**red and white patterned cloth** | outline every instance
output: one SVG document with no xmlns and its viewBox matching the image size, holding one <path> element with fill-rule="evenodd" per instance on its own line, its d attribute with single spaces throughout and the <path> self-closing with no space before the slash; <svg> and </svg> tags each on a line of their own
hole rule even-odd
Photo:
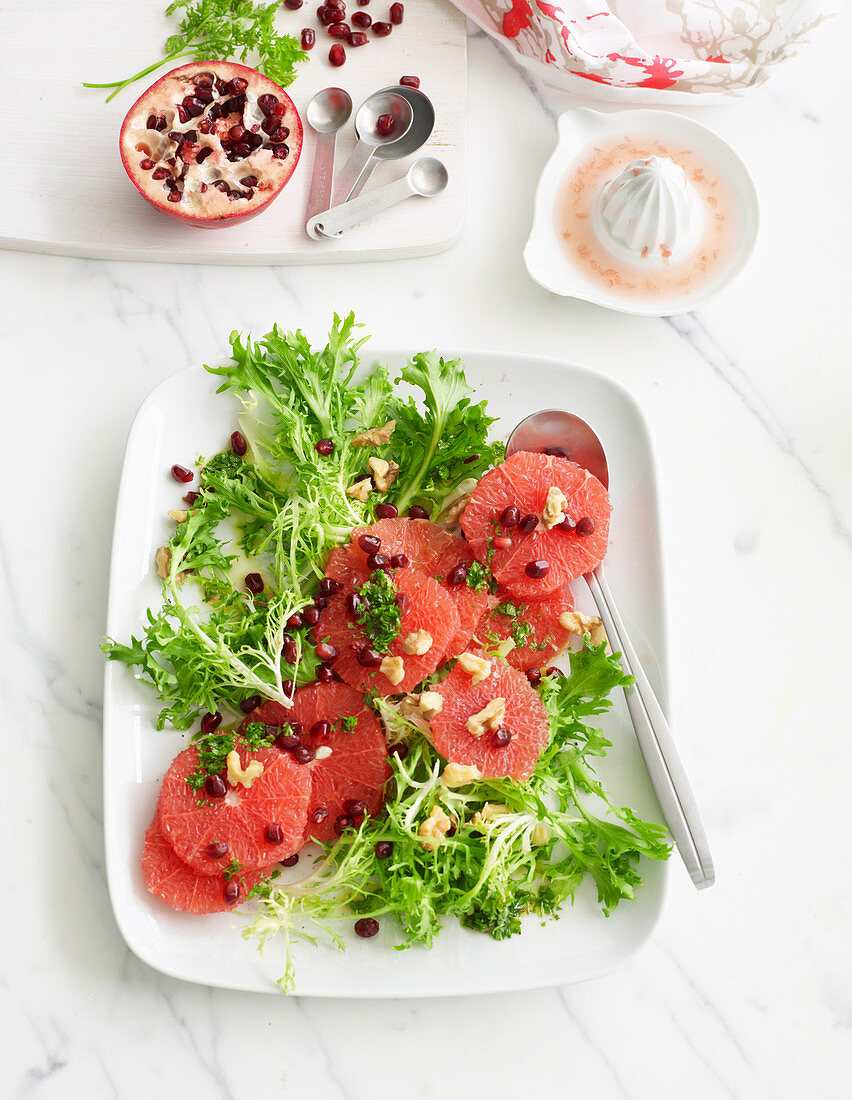
<svg viewBox="0 0 852 1100">
<path fill-rule="evenodd" d="M 513 53 L 521 63 L 549 83 L 588 96 L 620 102 L 655 104 L 685 104 L 699 94 L 738 96 L 764 82 L 770 66 L 794 55 L 817 25 L 834 14 L 834 5 L 816 0 L 607 0 L 562 0 L 557 4 L 542 0 L 452 0 L 459 9 Z"/>
</svg>

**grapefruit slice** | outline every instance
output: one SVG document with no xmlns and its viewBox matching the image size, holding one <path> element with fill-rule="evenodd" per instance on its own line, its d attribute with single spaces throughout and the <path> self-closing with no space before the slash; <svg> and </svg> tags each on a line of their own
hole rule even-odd
<svg viewBox="0 0 852 1100">
<path fill-rule="evenodd" d="M 462 513 L 461 526 L 477 559 L 488 562 L 495 578 L 513 595 L 519 597 L 544 596 L 594 568 L 606 554 L 611 507 L 608 494 L 602 484 L 586 470 L 564 458 L 531 452 L 518 452 L 483 476 Z M 558 525 L 547 531 L 541 521 L 549 491 L 553 487 L 559 489 L 566 499 L 565 514 L 579 524 L 579 529 L 566 529 Z M 507 529 L 499 526 L 500 516 L 508 506 L 516 506 L 521 515 L 535 516 L 538 524 L 532 532 L 524 533 L 518 526 Z M 544 562 L 548 568 L 543 576 L 528 576 L 526 568 L 534 562 Z M 593 525 L 593 530 L 584 535 L 576 533 Z"/>
<path fill-rule="evenodd" d="M 491 602 L 488 594 L 474 591 L 465 583 L 450 585 L 447 579 L 457 565 L 469 565 L 476 559 L 468 543 L 428 520 L 417 520 L 400 517 L 378 521 L 370 526 L 357 528 L 352 532 L 352 554 L 356 563 L 367 575 L 366 554 L 358 545 L 358 539 L 365 534 L 378 538 L 381 543 L 381 552 L 390 557 L 395 554 L 405 553 L 413 567 L 435 579 L 452 599 L 459 616 L 459 627 L 456 635 L 451 638 L 440 662 L 442 664 L 466 649 L 478 622 Z M 341 572 L 341 562 L 335 561 L 332 566 L 337 572 Z"/>
<path fill-rule="evenodd" d="M 566 586 L 538 599 L 516 599 L 504 590 L 499 593 L 494 606 L 482 618 L 474 632 L 480 643 L 492 645 L 511 638 L 517 644 L 505 657 L 508 664 L 522 671 L 547 665 L 568 642 L 569 632 L 559 624 L 559 616 L 564 612 L 573 610 L 574 602 L 570 586 Z"/>
<path fill-rule="evenodd" d="M 359 661 L 356 652 L 372 645 L 364 630 L 346 610 L 347 591 L 343 589 L 330 599 L 328 606 L 322 611 L 313 635 L 317 641 L 329 641 L 339 652 L 333 664 L 334 670 L 346 683 L 362 692 L 375 691 L 381 696 L 409 691 L 439 666 L 448 643 L 459 631 L 459 616 L 453 601 L 436 581 L 410 566 L 396 571 L 392 578 L 393 585 L 406 600 L 402 613 L 399 633 L 389 646 L 387 656 L 402 658 L 404 677 L 395 684 L 376 667 L 364 667 Z M 405 651 L 404 640 L 421 629 L 429 634 L 432 643 L 423 654 L 410 654 Z"/>
<path fill-rule="evenodd" d="M 476 766 L 485 778 L 507 777 L 524 780 L 529 778 L 548 739 L 548 724 L 544 706 L 524 674 L 498 658 L 490 657 L 478 650 L 470 650 L 474 655 L 490 661 L 490 674 L 478 683 L 459 663 L 444 681 L 435 688 L 442 698 L 442 709 L 430 722 L 435 749 L 450 762 Z M 479 738 L 468 731 L 467 722 L 496 699 L 504 699 L 505 713 L 499 727 L 509 731 L 511 738 L 502 748 L 494 745 L 494 732 L 488 729 Z"/>
<path fill-rule="evenodd" d="M 159 825 L 164 836 L 180 859 L 200 874 L 215 875 L 235 859 L 246 872 L 264 868 L 294 853 L 301 845 L 306 821 L 311 782 L 310 773 L 290 755 L 275 748 L 250 749 L 238 736 L 235 740 L 243 770 L 253 760 L 263 764 L 263 773 L 248 786 L 227 783 L 227 792 L 223 798 L 210 798 L 203 788 L 193 789 L 187 780 L 199 767 L 199 746 L 192 745 L 177 756 L 164 777 L 158 804 Z M 281 839 L 273 844 L 267 837 L 267 828 L 277 824 Z M 211 845 L 227 845 L 227 849 L 217 857 L 209 855 Z"/>
<path fill-rule="evenodd" d="M 314 750 L 331 749 L 331 753 L 309 764 L 312 785 L 305 837 L 325 842 L 338 839 L 333 826 L 340 815 L 349 814 L 346 803 L 363 802 L 367 815 L 376 816 L 384 803 L 385 786 L 391 775 L 386 742 L 380 724 L 360 693 L 347 685 L 337 683 L 323 684 L 317 683 L 299 689 L 295 694 L 293 713 L 307 735 L 302 739 Z M 323 719 L 331 723 L 331 731 L 326 737 L 310 732 Z M 327 815 L 317 822 L 318 811 L 325 810 Z"/>
<path fill-rule="evenodd" d="M 180 860 L 163 834 L 156 816 L 147 829 L 141 862 L 148 890 L 176 910 L 185 911 L 200 915 L 229 910 L 246 899 L 248 892 L 263 876 L 259 871 L 245 873 L 234 878 L 239 893 L 232 902 L 225 899 L 226 882 L 222 874 L 203 875 L 193 870 Z"/>
</svg>

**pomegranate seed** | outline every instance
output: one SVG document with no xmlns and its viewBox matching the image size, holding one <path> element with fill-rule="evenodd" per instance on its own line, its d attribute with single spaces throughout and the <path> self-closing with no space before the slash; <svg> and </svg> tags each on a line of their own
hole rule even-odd
<svg viewBox="0 0 852 1100">
<path fill-rule="evenodd" d="M 340 582 L 335 579 L 324 577 L 319 582 L 319 592 L 321 596 L 333 596 L 340 592 L 341 586 Z"/>
<path fill-rule="evenodd" d="M 190 491 L 184 495 L 182 499 L 187 505 L 191 506 L 195 504 L 200 497 L 200 493 L 194 491 Z"/>
<path fill-rule="evenodd" d="M 239 705 L 241 710 L 244 714 L 248 714 L 260 706 L 262 702 L 261 696 L 257 694 L 254 694 L 242 700 Z"/>
<path fill-rule="evenodd" d="M 146 123 L 146 127 L 149 129 L 156 129 L 158 120 L 158 118 L 154 113 L 148 116 Z"/>
<path fill-rule="evenodd" d="M 171 467 L 171 474 L 174 480 L 180 483 L 186 484 L 192 481 L 194 477 L 193 472 L 181 465 L 176 464 Z"/>
<path fill-rule="evenodd" d="M 242 141 L 246 134 L 246 129 L 239 123 L 230 127 L 228 134 L 230 141 L 236 143 Z"/>
<path fill-rule="evenodd" d="M 154 167 L 154 162 L 149 158 L 144 158 L 140 163 L 140 168 L 146 171 L 151 171 Z"/>
<path fill-rule="evenodd" d="M 200 725 L 201 731 L 206 734 L 210 734 L 218 728 L 222 721 L 222 715 L 220 711 L 206 713 L 202 718 Z"/>
<path fill-rule="evenodd" d="M 506 529 L 517 527 L 521 519 L 519 510 L 516 506 L 512 505 L 505 508 L 501 513 L 499 519 L 500 526 Z"/>
<path fill-rule="evenodd" d="M 222 840 L 217 842 L 212 842 L 205 847 L 205 856 L 212 860 L 218 860 L 228 854 L 229 850 L 229 845 Z"/>
<path fill-rule="evenodd" d="M 312 761 L 315 756 L 315 751 L 307 745 L 301 744 L 293 750 L 294 759 L 301 764 L 306 764 Z"/>
<path fill-rule="evenodd" d="M 224 798 L 227 793 L 227 785 L 220 775 L 215 774 L 206 776 L 204 783 L 205 791 L 209 797 L 216 799 Z"/>
<path fill-rule="evenodd" d="M 336 819 L 333 828 L 336 835 L 341 836 L 348 829 L 354 827 L 355 823 L 352 817 L 346 814 L 341 814 Z"/>
<path fill-rule="evenodd" d="M 544 671 L 545 675 L 552 676 L 558 678 L 563 677 L 564 673 L 556 666 L 548 666 Z"/>
<path fill-rule="evenodd" d="M 545 560 L 538 559 L 527 563 L 525 570 L 526 575 L 531 578 L 541 578 L 547 575 L 550 568 L 549 563 Z"/>
<path fill-rule="evenodd" d="M 240 179 L 241 184 L 247 187 L 257 187 L 259 182 L 257 176 L 250 175 Z"/>
<path fill-rule="evenodd" d="M 215 85 L 218 95 L 226 95 L 229 86 L 227 82 L 221 79 L 217 78 L 215 81 Z"/>
<path fill-rule="evenodd" d="M 409 559 L 405 554 L 401 553 L 391 556 L 390 563 L 392 568 L 396 569 L 408 567 L 409 563 Z"/>
<path fill-rule="evenodd" d="M 282 657 L 285 663 L 293 667 L 297 662 L 299 658 L 299 651 L 297 645 L 292 640 L 282 646 Z"/>
<path fill-rule="evenodd" d="M 351 16 L 351 20 L 354 25 L 363 28 L 369 28 L 372 22 L 372 17 L 368 14 L 364 12 L 356 12 Z M 151 128 L 150 123 L 149 124 L 149 128 Z"/>
<path fill-rule="evenodd" d="M 383 860 L 389 858 L 393 851 L 393 843 L 388 841 L 379 841 L 374 847 L 374 852 L 377 859 Z"/>
<path fill-rule="evenodd" d="M 367 566 L 370 571 L 382 569 L 383 570 L 390 567 L 390 559 L 384 554 L 377 552 L 367 556 Z"/>
<path fill-rule="evenodd" d="M 368 6 L 370 2 L 370 0 L 358 0 L 359 5 L 363 7 L 364 6 Z"/>
<path fill-rule="evenodd" d="M 332 65 L 336 67 L 342 66 L 345 62 L 346 56 L 343 46 L 339 44 L 334 44 L 329 51 L 329 60 Z"/>
<path fill-rule="evenodd" d="M 183 104 L 177 104 L 177 111 L 180 123 L 184 123 L 189 120 L 190 116 Z"/>
<path fill-rule="evenodd" d="M 368 554 L 374 553 L 379 551 L 381 547 L 381 541 L 378 537 L 367 534 L 361 534 L 358 539 L 359 548 L 364 552 Z"/>
<path fill-rule="evenodd" d="M 310 814 L 310 819 L 313 824 L 320 824 L 328 818 L 328 810 L 323 807 L 318 807 Z"/>
<path fill-rule="evenodd" d="M 196 156 L 196 164 L 202 163 L 211 155 L 213 151 L 211 147 L 206 146 L 200 149 Z"/>
<path fill-rule="evenodd" d="M 170 202 L 176 203 L 181 201 L 182 197 L 182 193 L 178 190 L 173 190 L 168 194 L 167 199 Z"/>
<path fill-rule="evenodd" d="M 265 116 L 272 114 L 279 101 L 277 97 L 268 93 L 266 93 L 258 97 L 257 104 Z"/>
<path fill-rule="evenodd" d="M 401 742 L 391 745 L 388 751 L 390 756 L 396 756 L 398 759 L 403 760 L 408 756 L 409 750 L 407 745 Z"/>
<path fill-rule="evenodd" d="M 283 839 L 283 830 L 279 824 L 274 822 L 268 824 L 265 831 L 265 838 L 268 843 L 272 845 L 278 845 L 282 843 Z"/>
<path fill-rule="evenodd" d="M 229 90 L 235 95 L 239 95 L 245 91 L 248 86 L 248 82 L 246 79 L 239 77 L 234 77 L 229 84 Z"/>
<path fill-rule="evenodd" d="M 420 81 L 419 77 L 411 75 L 403 75 L 399 81 L 399 85 L 406 86 L 416 89 L 420 89 Z"/>
<path fill-rule="evenodd" d="M 298 852 L 292 855 L 284 858 L 280 862 L 283 867 L 294 867 L 299 861 L 299 857 Z M 299 0 L 300 4 L 303 0 Z"/>
<path fill-rule="evenodd" d="M 330 597 L 318 596 L 315 600 L 315 605 L 317 609 L 321 611 L 328 607 L 330 603 Z"/>
<path fill-rule="evenodd" d="M 200 99 L 194 96 L 187 96 L 182 102 L 182 104 L 191 118 L 197 117 L 203 113 L 205 105 Z"/>
<path fill-rule="evenodd" d="M 520 520 L 518 524 L 518 529 L 521 534 L 530 534 L 535 528 L 537 526 L 538 520 L 536 516 L 532 514 L 525 514 Z"/>
<path fill-rule="evenodd" d="M 225 883 L 223 890 L 223 897 L 226 903 L 233 905 L 239 900 L 239 884 L 236 879 L 232 879 Z"/>
<path fill-rule="evenodd" d="M 277 145 L 272 149 L 272 158 L 281 160 L 286 159 L 289 154 L 289 147 L 285 144 Z"/>
<path fill-rule="evenodd" d="M 376 506 L 375 513 L 379 519 L 388 519 L 397 518 L 398 514 L 398 509 L 394 505 L 387 503 L 381 503 Z"/>
<path fill-rule="evenodd" d="M 447 583 L 451 586 L 457 586 L 466 582 L 468 574 L 468 567 L 461 562 L 450 570 L 447 577 Z"/>
<path fill-rule="evenodd" d="M 317 657 L 322 661 L 332 661 L 336 659 L 338 655 L 338 651 L 336 647 L 327 642 L 320 642 L 315 649 Z"/>
<path fill-rule="evenodd" d="M 234 431 L 230 437 L 230 446 L 233 453 L 239 457 L 245 456 L 247 450 L 247 442 L 242 433 L 238 431 Z"/>
<path fill-rule="evenodd" d="M 595 528 L 595 520 L 591 517 L 583 517 L 576 522 L 575 533 L 579 536 L 586 537 L 594 532 Z"/>
<path fill-rule="evenodd" d="M 311 736 L 315 737 L 320 740 L 327 740 L 331 733 L 332 729 L 331 722 L 325 719 L 322 719 L 313 724 L 310 731 Z"/>
<path fill-rule="evenodd" d="M 304 28 L 301 33 L 301 46 L 303 50 L 310 51 L 315 44 L 316 39 L 315 32 L 312 28 Z"/>
<path fill-rule="evenodd" d="M 334 452 L 335 446 L 332 440 L 327 438 L 322 438 L 315 445 L 315 449 L 317 453 L 325 457 L 331 456 Z M 332 49 L 341 49 L 343 48 L 338 46 L 336 47 L 332 47 Z"/>
<path fill-rule="evenodd" d="M 295 683 L 292 679 L 282 680 L 282 690 L 285 695 L 292 697 L 295 690 Z"/>
<path fill-rule="evenodd" d="M 170 177 L 170 173 L 166 169 L 162 168 L 158 168 L 153 171 L 152 176 L 153 180 L 162 180 Z"/>
<path fill-rule="evenodd" d="M 294 11 L 300 9 L 303 5 L 304 0 L 284 0 L 285 6 L 289 9 Z"/>
<path fill-rule="evenodd" d="M 340 38 L 348 40 L 351 34 L 350 27 L 344 22 L 332 23 L 328 28 L 328 33 L 331 38 Z"/>
<path fill-rule="evenodd" d="M 402 24 L 404 16 L 404 4 L 397 2 L 390 5 L 390 14 L 391 24 L 398 25 Z"/>
<path fill-rule="evenodd" d="M 558 526 L 561 529 L 570 531 L 576 529 L 576 522 L 570 515 L 566 515 L 562 521 Z"/>
<path fill-rule="evenodd" d="M 362 32 L 351 32 L 349 39 L 349 44 L 353 47 L 360 47 L 368 43 L 368 38 L 366 34 Z"/>
<path fill-rule="evenodd" d="M 388 22 L 374 22 L 371 28 L 374 35 L 381 37 L 389 35 L 392 31 L 392 25 Z"/>
<path fill-rule="evenodd" d="M 379 667 L 383 659 L 381 654 L 371 647 L 366 645 L 357 650 L 356 654 L 356 658 L 359 664 L 363 667 Z"/>
<path fill-rule="evenodd" d="M 199 120 L 198 129 L 200 133 L 207 135 L 211 133 L 213 128 L 211 122 L 206 118 Z"/>
<path fill-rule="evenodd" d="M 262 577 L 257 571 L 246 575 L 244 579 L 246 588 L 252 593 L 257 595 L 263 592 L 264 588 L 264 582 Z"/>
<path fill-rule="evenodd" d="M 367 806 L 364 801 L 356 799 L 347 799 L 344 803 L 344 808 L 347 814 L 355 817 L 366 814 Z"/>
<path fill-rule="evenodd" d="M 312 606 L 303 610 L 302 617 L 306 625 L 312 626 L 316 625 L 319 619 L 319 609 L 314 606 Z"/>
<path fill-rule="evenodd" d="M 430 514 L 425 508 L 419 505 L 412 505 L 408 511 L 408 516 L 413 519 L 420 519 L 429 520 Z"/>
<path fill-rule="evenodd" d="M 376 125 L 376 131 L 381 136 L 386 136 L 392 133 L 396 125 L 396 120 L 392 114 L 388 113 L 379 116 Z"/>
<path fill-rule="evenodd" d="M 328 16 L 331 10 L 326 8 L 325 5 L 320 5 L 317 9 L 317 17 L 323 25 L 327 26 L 333 21 Z"/>
<path fill-rule="evenodd" d="M 345 0 L 325 0 L 325 5 L 327 8 L 334 9 L 345 12 L 346 8 Z"/>
<path fill-rule="evenodd" d="M 291 629 L 300 629 L 304 625 L 302 617 L 299 613 L 295 613 L 288 618 L 286 622 L 286 626 Z"/>
<path fill-rule="evenodd" d="M 316 679 L 321 683 L 330 683 L 334 681 L 335 677 L 334 671 L 331 665 L 323 663 L 318 666 L 316 670 Z"/>
<path fill-rule="evenodd" d="M 542 675 L 540 669 L 532 668 L 526 671 L 526 674 L 529 684 L 534 687 L 538 686 L 541 682 Z"/>
<path fill-rule="evenodd" d="M 395 601 L 400 609 L 400 611 L 404 613 L 409 607 L 409 596 L 405 593 L 398 593 L 395 598 Z"/>
<path fill-rule="evenodd" d="M 363 607 L 364 602 L 360 596 L 355 593 L 351 593 L 346 597 L 345 604 L 346 610 L 349 616 L 353 618 L 357 618 Z"/>
<path fill-rule="evenodd" d="M 282 751 L 291 751 L 297 748 L 301 743 L 299 737 L 294 734 L 287 734 L 281 733 L 276 738 L 275 742 L 278 748 Z"/>
<path fill-rule="evenodd" d="M 212 88 L 214 78 L 212 73 L 201 73 L 194 80 L 195 89 L 203 89 L 208 90 Z"/>
<path fill-rule="evenodd" d="M 357 935 L 362 938 L 371 938 L 377 934 L 380 928 L 378 921 L 372 918 L 361 918 L 355 922 L 354 929 Z"/>
<path fill-rule="evenodd" d="M 542 453 L 546 455 L 556 456 L 566 458 L 570 457 L 568 453 L 564 448 L 557 446 L 549 446 L 543 449 Z"/>
<path fill-rule="evenodd" d="M 507 746 L 512 739 L 510 731 L 504 727 L 500 727 L 492 733 L 491 743 L 494 748 L 503 748 Z"/>
<path fill-rule="evenodd" d="M 481 457 L 479 453 L 475 453 L 470 455 L 463 459 L 463 464 L 469 464 L 476 461 Z"/>
</svg>

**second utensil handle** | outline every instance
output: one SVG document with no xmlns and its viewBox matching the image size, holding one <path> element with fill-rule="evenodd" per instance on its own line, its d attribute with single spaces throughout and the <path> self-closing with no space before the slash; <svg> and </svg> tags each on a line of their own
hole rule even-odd
<svg viewBox="0 0 852 1100">
<path fill-rule="evenodd" d="M 339 173 L 334 183 L 332 205 L 337 207 L 347 201 L 353 188 L 359 179 L 365 167 L 373 156 L 374 146 L 360 140 Z"/>
<path fill-rule="evenodd" d="M 319 132 L 317 136 L 313 172 L 307 207 L 307 222 L 331 206 L 336 142 L 337 133 Z"/>
<path fill-rule="evenodd" d="M 383 187 L 319 214 L 308 223 L 309 232 L 312 226 L 325 235 L 334 235 L 363 221 L 406 199 L 413 193 L 406 176 Z"/>
<path fill-rule="evenodd" d="M 628 671 L 635 677 L 637 683 L 625 690 L 625 695 L 645 762 L 662 810 L 685 864 L 695 885 L 700 888 L 712 885 L 715 879 L 712 857 L 700 812 L 669 726 L 628 635 L 601 567 L 585 577 L 600 612 L 612 647 L 621 651 Z"/>
</svg>

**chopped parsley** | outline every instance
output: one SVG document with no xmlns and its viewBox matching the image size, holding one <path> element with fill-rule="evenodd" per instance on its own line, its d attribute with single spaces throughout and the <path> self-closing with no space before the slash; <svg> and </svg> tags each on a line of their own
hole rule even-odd
<svg viewBox="0 0 852 1100">
<path fill-rule="evenodd" d="M 269 732 L 269 727 L 257 722 L 247 723 L 242 732 L 242 736 L 249 748 L 254 750 L 267 747 L 274 741 L 274 734 Z"/>
<path fill-rule="evenodd" d="M 468 568 L 466 582 L 469 587 L 475 591 L 484 593 L 489 591 L 496 585 L 488 569 L 478 561 L 474 561 Z"/>
<path fill-rule="evenodd" d="M 496 613 L 512 620 L 510 628 L 510 635 L 517 648 L 523 647 L 534 631 L 532 625 L 522 617 L 526 609 L 524 604 L 516 604 L 510 601 L 505 601 L 494 608 Z"/>
<path fill-rule="evenodd" d="M 340 717 L 340 727 L 341 731 L 350 734 L 356 732 L 358 719 L 353 715 L 349 715 Z"/>
<path fill-rule="evenodd" d="M 229 881 L 238 876 L 243 875 L 243 866 L 236 858 L 232 858 L 228 864 L 223 868 L 223 876 L 225 881 Z"/>
<path fill-rule="evenodd" d="M 388 574 L 381 570 L 375 570 L 371 576 L 370 580 L 361 587 L 360 594 L 364 602 L 364 606 L 358 617 L 358 622 L 364 629 L 366 636 L 378 652 L 385 654 L 398 635 L 401 627 L 401 610 L 397 602 L 397 591 Z"/>
<path fill-rule="evenodd" d="M 233 733 L 227 731 L 222 733 L 212 733 L 198 737 L 195 741 L 199 754 L 199 763 L 197 769 L 187 777 L 187 784 L 195 791 L 200 790 L 203 786 L 207 776 L 221 773 L 227 765 L 227 756 L 235 747 L 235 738 Z"/>
</svg>

